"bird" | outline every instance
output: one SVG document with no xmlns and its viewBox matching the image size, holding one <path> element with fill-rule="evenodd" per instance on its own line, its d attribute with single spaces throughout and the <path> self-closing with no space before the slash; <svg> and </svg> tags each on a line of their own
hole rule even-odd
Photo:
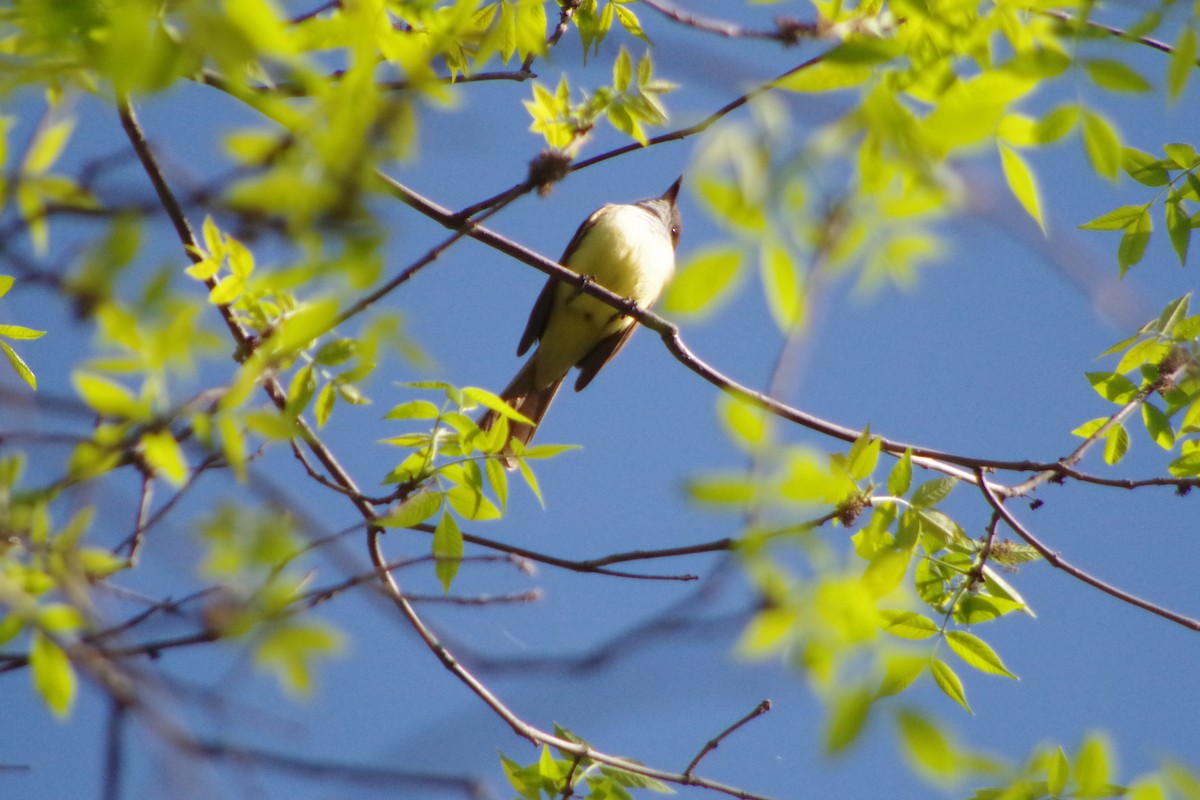
<svg viewBox="0 0 1200 800">
<path fill-rule="evenodd" d="M 516 441 L 527 447 L 571 368 L 579 368 L 574 390 L 582 391 L 626 343 L 636 327 L 636 321 L 571 284 L 550 277 L 534 304 L 516 353 L 522 357 L 536 341 L 539 345 L 499 397 L 533 424 L 509 420 L 509 440 L 503 450 L 502 461 L 509 470 L 517 467 L 511 444 Z M 681 175 L 661 196 L 628 204 L 606 204 L 594 212 L 578 227 L 558 263 L 644 309 L 653 306 L 675 273 L 675 254 L 682 228 L 677 198 L 683 179 Z M 489 431 L 501 416 L 490 408 L 477 421 L 481 431 Z"/>
</svg>

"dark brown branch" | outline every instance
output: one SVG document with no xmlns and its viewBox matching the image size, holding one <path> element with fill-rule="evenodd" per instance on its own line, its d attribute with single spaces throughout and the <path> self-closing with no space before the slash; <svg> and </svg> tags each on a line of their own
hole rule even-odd
<svg viewBox="0 0 1200 800">
<path fill-rule="evenodd" d="M 647 575 L 624 572 L 608 569 L 609 565 L 636 561 L 675 557 L 733 550 L 736 546 L 736 540 L 725 538 L 695 545 L 657 550 L 642 550 L 620 553 L 589 560 L 572 560 L 553 556 L 468 533 L 463 533 L 463 541 L 566 570 L 645 580 L 665 580 L 692 581 L 697 579 L 695 575 Z M 421 523 L 411 528 L 433 535 L 434 527 Z"/>
<path fill-rule="evenodd" d="M 796 44 L 804 39 L 815 39 L 824 36 L 824 29 L 818 23 L 803 23 L 787 18 L 781 17 L 776 20 L 776 28 L 769 30 L 760 30 L 748 29 L 733 23 L 698 16 L 657 0 L 642 0 L 642 4 L 651 8 L 671 20 L 694 29 L 733 39 L 753 39 L 777 41 L 789 46 Z"/>
<path fill-rule="evenodd" d="M 1174 52 L 1171 46 L 1163 42 L 1147 37 L 1133 37 L 1127 32 L 1119 28 L 1089 19 L 1082 20 L 1066 12 L 1052 9 L 1037 9 L 1034 13 L 1074 25 L 1080 25 L 1129 41 L 1133 41 L 1164 53 L 1170 54 Z M 1200 60 L 1196 60 L 1197 65 L 1200 65 Z"/>
<path fill-rule="evenodd" d="M 1042 555 L 1050 565 L 1103 592 L 1119 600 L 1176 623 L 1192 631 L 1200 631 L 1200 621 L 1177 613 L 1125 591 L 1096 577 L 1069 563 L 1037 538 L 1010 513 L 1001 501 L 982 479 L 981 471 L 977 469 L 978 484 L 981 492 L 995 511 L 1017 535 Z"/>
<path fill-rule="evenodd" d="M 709 740 L 684 771 L 684 775 L 690 775 L 702 759 L 714 750 L 718 748 L 721 742 L 740 728 L 760 716 L 771 710 L 772 705 L 770 699 L 764 699 L 755 709 L 726 729 L 713 739 Z"/>
</svg>

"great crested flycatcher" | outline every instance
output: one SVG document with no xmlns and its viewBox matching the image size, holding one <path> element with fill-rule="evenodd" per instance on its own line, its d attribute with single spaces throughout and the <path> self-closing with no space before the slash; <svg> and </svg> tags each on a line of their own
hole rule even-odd
<svg viewBox="0 0 1200 800">
<path fill-rule="evenodd" d="M 571 367 L 580 368 L 574 390 L 581 391 L 628 340 L 636 325 L 635 321 L 576 287 L 551 277 L 536 300 L 516 353 L 521 357 L 536 340 L 539 346 L 500 396 L 514 409 L 532 421 L 532 425 L 510 421 L 510 438 L 527 446 Z M 588 216 L 575 233 L 558 263 L 578 274 L 586 276 L 613 293 L 631 299 L 640 308 L 649 308 L 658 298 L 675 272 L 675 250 L 682 228 L 676 202 L 682 176 L 660 197 L 629 204 L 607 204 Z M 480 428 L 489 431 L 500 415 L 490 410 L 479 419 Z M 510 458 L 505 463 L 511 469 L 516 465 Z"/>
</svg>

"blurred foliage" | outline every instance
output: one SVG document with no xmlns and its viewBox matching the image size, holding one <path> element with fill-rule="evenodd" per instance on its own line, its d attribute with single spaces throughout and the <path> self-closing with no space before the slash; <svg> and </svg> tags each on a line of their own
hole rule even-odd
<svg viewBox="0 0 1200 800">
<path fill-rule="evenodd" d="M 603 121 L 638 149 L 668 131 L 669 103 L 694 88 L 667 80 L 648 24 L 677 24 L 634 0 L 355 0 L 288 12 L 271 0 L 19 0 L 0 11 L 2 189 L 0 311 L 41 326 L 18 302 L 24 290 L 48 289 L 93 339 L 71 364 L 38 363 L 37 329 L 0 323 L 0 347 L 28 391 L 36 390 L 35 370 L 68 377 L 80 421 L 53 478 L 27 476 L 21 441 L 0 438 L 0 665 L 27 670 L 51 714 L 70 715 L 80 671 L 120 698 L 105 646 L 146 617 L 179 609 L 167 599 L 122 622 L 104 595 L 138 568 L 155 486 L 179 498 L 206 472 L 229 471 L 244 489 L 185 525 L 198 557 L 194 637 L 241 649 L 294 696 L 313 692 L 316 665 L 343 649 L 344 635 L 311 612 L 336 591 L 312 589 L 313 544 L 295 518 L 245 491 L 250 463 L 269 451 L 296 452 L 298 478 L 338 499 L 352 495 L 316 437 L 337 432 L 341 410 L 371 403 L 371 382 L 384 359 L 410 372 L 425 359 L 396 312 L 382 309 L 385 246 L 401 236 L 381 220 L 379 171 L 441 147 L 419 137 L 425 116 L 459 109 L 468 82 L 530 81 L 530 130 L 566 161 L 583 153 Z M 748 286 L 761 288 L 763 309 L 786 339 L 804 332 L 819 288 L 844 279 L 864 292 L 910 287 L 947 252 L 947 225 L 988 192 L 968 178 L 970 164 L 988 165 L 1032 220 L 1048 227 L 1036 164 L 1048 153 L 1075 151 L 1101 181 L 1133 180 L 1142 196 L 1079 227 L 1121 233 L 1112 264 L 1120 276 L 1147 259 L 1157 218 L 1180 264 L 1186 264 L 1200 200 L 1199 156 L 1188 142 L 1129 143 L 1104 102 L 1115 93 L 1179 100 L 1197 66 L 1196 12 L 1169 1 L 1143 8 L 1117 34 L 1098 23 L 1091 3 L 813 0 L 809 25 L 775 30 L 811 30 L 822 48 L 684 133 L 698 137 L 687 185 L 724 238 L 690 248 L 661 309 L 676 318 L 712 316 Z M 909 691 L 925 683 L 966 713 L 974 681 L 1017 677 L 987 640 L 993 621 L 1030 610 L 1013 577 L 1038 551 L 986 524 L 956 520 L 948 498 L 966 473 L 917 480 L 912 452 L 888 452 L 869 429 L 837 453 L 796 441 L 759 407 L 729 395 L 718 406 L 720 430 L 744 453 L 744 463 L 689 479 L 695 503 L 745 520 L 736 551 L 761 602 L 736 647 L 744 659 L 786 659 L 825 705 L 825 749 L 833 754 L 853 745 L 873 715 L 890 714 L 900 753 L 933 784 L 992 783 L 977 799 L 1199 796 L 1200 782 L 1177 764 L 1117 786 L 1109 740 L 1090 735 L 1070 757 L 1058 746 L 1041 747 L 1017 767 L 966 745 Z M 509 423 L 524 419 L 480 387 L 408 381 L 409 398 L 383 413 L 381 444 L 398 450 L 384 497 L 352 496 L 371 525 L 428 532 L 433 574 L 449 594 L 465 557 L 463 525 L 503 518 L 509 499 L 508 455 L 539 502 L 543 495 L 530 463 L 568 449 L 547 443 L 507 452 Z M 1074 431 L 1115 466 L 1131 448 L 1134 413 L 1174 478 L 1200 478 L 1200 322 L 1184 296 L 1108 353 L 1118 364 L 1085 377 L 1110 408 Z M 165 168 L 153 198 L 129 198 L 127 170 L 192 146 L 138 138 L 132 108 L 186 89 L 205 115 L 253 109 L 211 144 L 226 169 L 202 183 Z M 620 798 L 668 787 L 643 775 L 547 748 L 528 766 L 502 757 L 502 769 L 519 796 Z M 85 133 L 96 108 L 117 109 L 131 138 L 128 152 L 98 152 Z M 791 119 L 788 98 L 799 94 L 829 102 L 821 122 Z M 580 64 L 543 60 L 571 27 L 581 42 Z M 1154 36 L 1163 53 L 1154 77 L 1136 57 Z M 137 510 L 120 517 L 108 501 L 133 489 Z M 494 409 L 501 421 L 484 433 L 470 413 Z M 162 244 L 172 230 L 185 246 Z"/>
</svg>

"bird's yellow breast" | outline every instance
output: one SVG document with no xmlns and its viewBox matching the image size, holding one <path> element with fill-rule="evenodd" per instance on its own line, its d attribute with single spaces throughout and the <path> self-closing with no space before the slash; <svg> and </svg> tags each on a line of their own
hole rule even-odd
<svg viewBox="0 0 1200 800">
<path fill-rule="evenodd" d="M 620 296 L 630 298 L 640 307 L 649 307 L 656 301 L 673 275 L 675 264 L 672 242 L 664 224 L 649 211 L 633 205 L 607 205 L 592 216 L 591 226 L 564 265 L 579 274 L 590 276 L 600 285 Z M 540 343 L 537 370 L 540 381 L 554 380 L 563 375 L 606 337 L 632 324 L 631 320 L 597 299 L 582 293 L 574 286 L 560 285 Z"/>
</svg>

